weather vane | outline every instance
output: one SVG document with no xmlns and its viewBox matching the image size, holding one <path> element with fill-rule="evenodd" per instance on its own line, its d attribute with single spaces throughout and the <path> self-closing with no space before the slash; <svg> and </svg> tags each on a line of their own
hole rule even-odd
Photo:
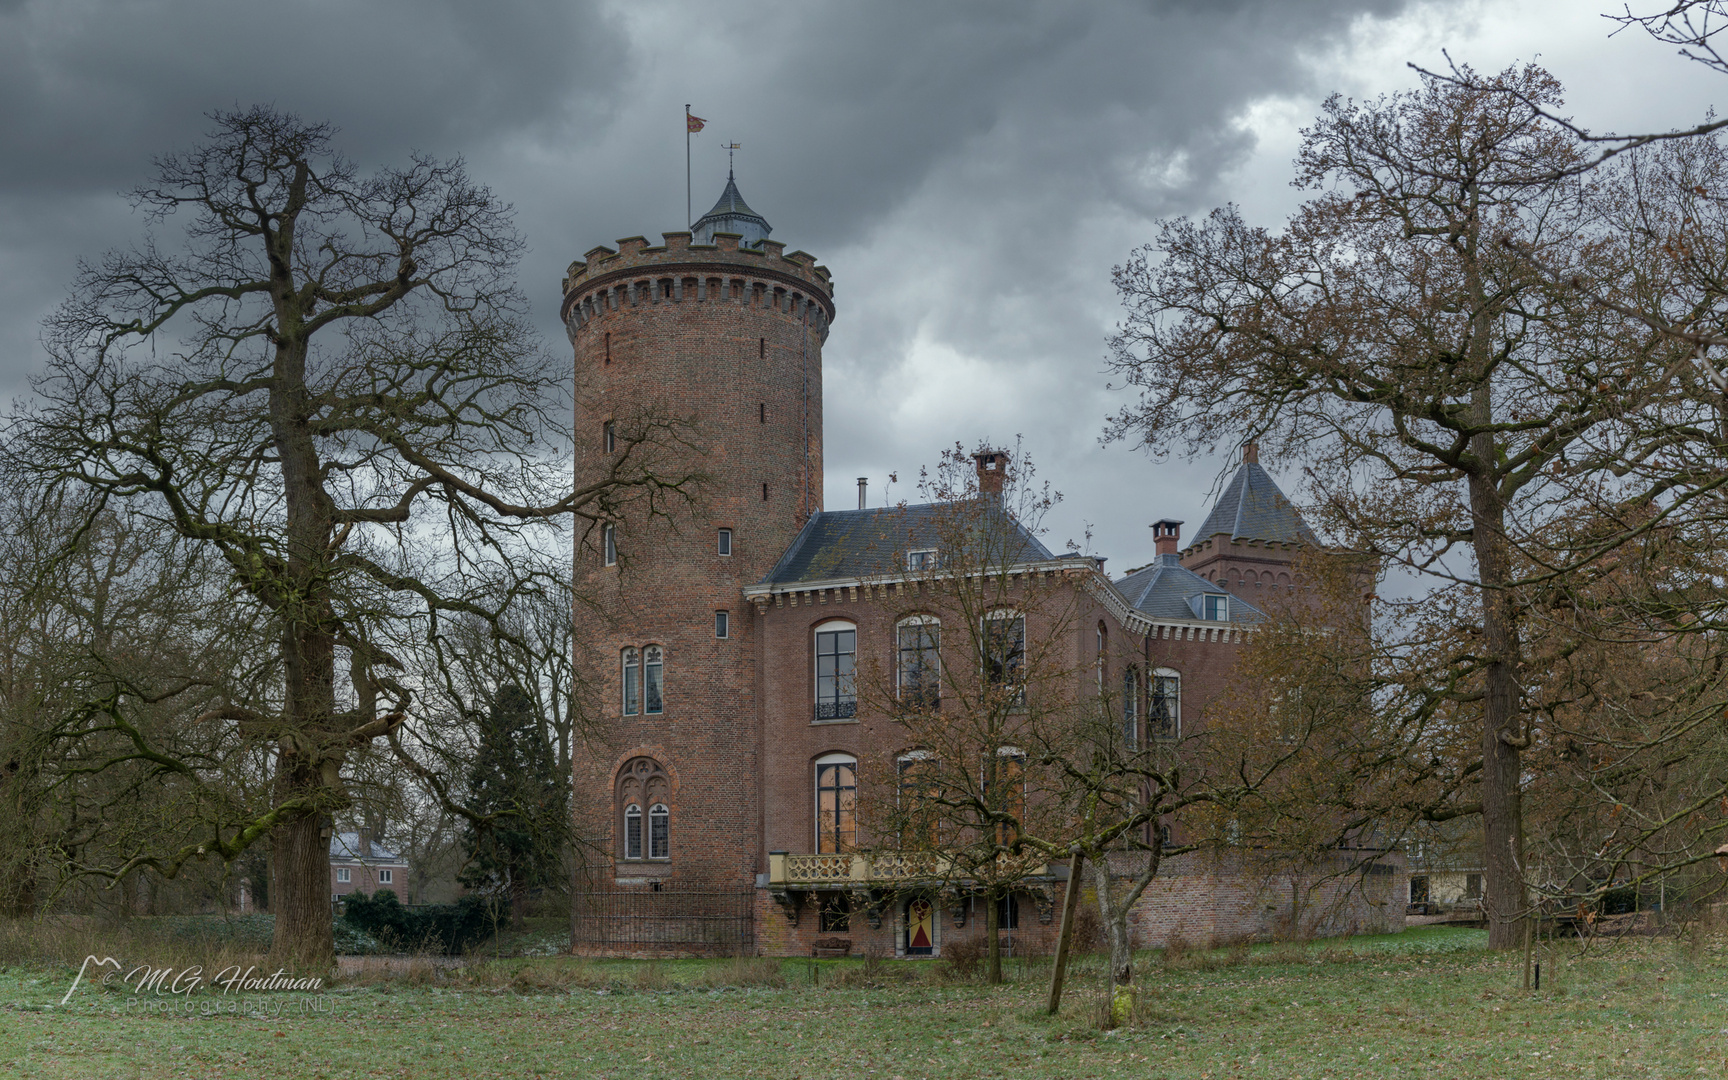
<svg viewBox="0 0 1728 1080">
<path fill-rule="evenodd" d="M 728 151 L 728 161 L 729 175 L 733 169 L 733 155 L 736 149 L 741 148 L 742 144 L 731 142 L 723 145 Z"/>
</svg>

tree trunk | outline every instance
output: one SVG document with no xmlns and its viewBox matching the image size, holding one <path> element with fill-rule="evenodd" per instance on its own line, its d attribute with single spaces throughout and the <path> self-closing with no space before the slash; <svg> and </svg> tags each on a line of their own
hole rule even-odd
<svg viewBox="0 0 1728 1080">
<path fill-rule="evenodd" d="M 309 813 L 295 817 L 277 828 L 273 836 L 272 860 L 273 864 L 275 929 L 269 962 L 286 965 L 302 971 L 322 971 L 331 965 L 334 953 L 330 901 L 330 875 L 328 845 L 320 815 Z"/>
<path fill-rule="evenodd" d="M 985 893 L 985 929 L 988 941 L 988 959 L 986 981 L 988 985 L 999 985 L 1002 981 L 999 914 L 997 895 L 993 892 Z"/>
<path fill-rule="evenodd" d="M 1484 898 L 1491 948 L 1510 949 L 1522 944 L 1519 925 L 1525 907 L 1521 843 L 1520 746 L 1524 736 L 1520 727 L 1515 662 L 1518 649 L 1513 600 L 1504 587 L 1509 571 L 1503 528 L 1504 507 L 1491 481 L 1472 474 L 1469 484 L 1473 516 L 1474 546 L 1482 589 L 1483 645 L 1488 661 L 1484 674 L 1482 746 L 1482 787 Z M 1478 460 L 1494 453 L 1491 437 L 1479 434 L 1471 441 Z"/>
<path fill-rule="evenodd" d="M 1128 923 L 1128 911 L 1126 906 L 1118 904 L 1112 891 L 1108 858 L 1099 858 L 1091 862 L 1101 916 L 1109 937 L 1111 981 L 1113 985 L 1123 987 L 1132 986 L 1133 970 L 1132 946 Z"/>
</svg>

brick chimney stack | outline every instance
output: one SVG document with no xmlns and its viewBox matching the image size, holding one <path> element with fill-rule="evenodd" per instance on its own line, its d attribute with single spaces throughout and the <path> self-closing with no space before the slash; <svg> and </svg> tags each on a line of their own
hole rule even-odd
<svg viewBox="0 0 1728 1080">
<path fill-rule="evenodd" d="M 1184 522 L 1170 519 L 1162 519 L 1152 525 L 1155 537 L 1156 551 L 1159 556 L 1179 554 L 1180 527 Z"/>
<path fill-rule="evenodd" d="M 1243 464 L 1259 463 L 1259 456 L 1257 440 L 1250 439 L 1243 444 Z"/>
<path fill-rule="evenodd" d="M 976 465 L 980 495 L 1000 497 L 1003 493 L 1009 458 L 1006 452 L 998 450 L 982 450 L 972 455 Z"/>
</svg>

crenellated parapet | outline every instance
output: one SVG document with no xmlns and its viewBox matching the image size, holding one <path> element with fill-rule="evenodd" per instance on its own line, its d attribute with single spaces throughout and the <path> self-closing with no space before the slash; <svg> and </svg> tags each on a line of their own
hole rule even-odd
<svg viewBox="0 0 1728 1080">
<path fill-rule="evenodd" d="M 738 234 L 717 233 L 713 245 L 693 244 L 690 232 L 663 233 L 663 244 L 651 245 L 641 236 L 620 239 L 617 249 L 599 246 L 586 253 L 585 259 L 572 263 L 563 282 L 561 317 L 573 342 L 586 325 L 610 311 L 655 304 L 731 304 L 781 313 L 797 321 L 809 324 L 824 341 L 835 312 L 829 271 L 805 251 L 784 252 L 782 243 L 766 239 L 754 247 L 741 246 Z"/>
</svg>

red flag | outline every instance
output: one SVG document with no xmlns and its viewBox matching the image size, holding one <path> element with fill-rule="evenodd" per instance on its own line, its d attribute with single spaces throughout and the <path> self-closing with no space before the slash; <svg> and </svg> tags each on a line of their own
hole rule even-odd
<svg viewBox="0 0 1728 1080">
<path fill-rule="evenodd" d="M 706 121 L 687 112 L 687 133 L 693 133 L 700 132 L 703 128 Z"/>
</svg>

